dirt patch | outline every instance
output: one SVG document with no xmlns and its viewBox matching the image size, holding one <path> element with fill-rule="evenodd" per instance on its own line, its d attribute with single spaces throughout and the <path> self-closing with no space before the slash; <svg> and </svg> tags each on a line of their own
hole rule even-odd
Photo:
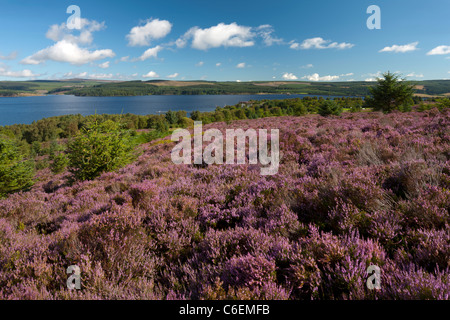
<svg viewBox="0 0 450 320">
<path fill-rule="evenodd" d="M 446 93 L 442 95 L 437 95 L 421 94 L 416 94 L 418 93 L 414 94 L 414 96 L 416 96 L 424 98 L 435 98 L 445 96 L 450 96 L 450 93 Z"/>
</svg>

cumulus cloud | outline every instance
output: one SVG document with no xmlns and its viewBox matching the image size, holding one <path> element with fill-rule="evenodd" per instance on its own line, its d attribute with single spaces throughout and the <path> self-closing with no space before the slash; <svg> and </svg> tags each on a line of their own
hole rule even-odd
<svg viewBox="0 0 450 320">
<path fill-rule="evenodd" d="M 139 58 L 133 60 L 135 61 L 137 60 L 144 61 L 150 58 L 157 58 L 158 53 L 164 48 L 158 45 L 157 47 L 147 49 Z"/>
<path fill-rule="evenodd" d="M 186 46 L 189 41 L 192 40 L 191 47 L 200 50 L 206 50 L 211 48 L 226 47 L 249 47 L 254 45 L 253 39 L 255 35 L 252 31 L 251 27 L 237 25 L 235 22 L 229 24 L 219 23 L 218 25 L 210 27 L 211 28 L 202 29 L 198 27 L 194 27 L 190 29 L 181 37 L 176 42 L 177 47 L 181 48 Z"/>
<path fill-rule="evenodd" d="M 127 62 L 128 61 L 130 57 L 128 56 L 123 56 L 125 57 L 121 57 L 120 60 L 122 62 Z"/>
<path fill-rule="evenodd" d="M 146 74 L 141 76 L 144 78 L 158 78 L 159 76 L 156 72 L 152 71 L 151 71 Z"/>
<path fill-rule="evenodd" d="M 106 69 L 110 67 L 110 62 L 108 61 L 103 63 L 102 63 L 97 66 L 104 69 Z"/>
<path fill-rule="evenodd" d="M 0 66 L 0 76 L 4 77 L 21 78 L 32 78 L 40 76 L 40 74 L 34 74 L 31 70 L 27 69 L 22 70 L 18 71 L 12 71 L 8 68 L 10 67 L 2 66 Z"/>
<path fill-rule="evenodd" d="M 172 78 L 177 78 L 179 75 L 179 73 L 173 73 L 175 74 L 168 75 L 167 78 L 174 79 Z"/>
<path fill-rule="evenodd" d="M 86 78 L 88 76 L 88 72 L 76 73 L 76 74 L 71 71 L 69 72 L 64 74 L 63 77 L 64 78 Z"/>
<path fill-rule="evenodd" d="M 221 63 L 219 61 L 217 64 L 216 62 L 216 67 L 220 67 L 221 65 Z"/>
<path fill-rule="evenodd" d="M 433 49 L 426 54 L 429 55 L 443 55 L 450 54 L 450 46 L 442 45 Z"/>
<path fill-rule="evenodd" d="M 47 32 L 46 37 L 56 42 L 55 44 L 39 51 L 27 57 L 20 62 L 23 64 L 28 64 L 35 65 L 43 63 L 49 60 L 60 62 L 67 62 L 76 65 L 80 65 L 106 58 L 110 58 L 115 56 L 115 53 L 110 49 L 96 50 L 92 51 L 79 46 L 83 44 L 91 44 L 93 40 L 92 32 L 101 30 L 105 27 L 104 23 L 100 23 L 93 20 L 81 19 L 81 30 L 75 30 L 69 29 L 65 23 L 58 25 L 52 25 Z M 79 32 L 79 35 L 74 35 L 73 32 Z"/>
<path fill-rule="evenodd" d="M 88 77 L 91 79 L 109 79 L 113 78 L 113 74 L 106 74 L 103 73 L 99 74 L 90 74 Z"/>
<path fill-rule="evenodd" d="M 307 79 L 310 81 L 331 81 L 336 80 L 340 78 L 340 76 L 334 75 L 329 75 L 320 77 L 318 73 L 313 73 L 315 74 L 309 75 L 302 77 L 303 79 Z"/>
<path fill-rule="evenodd" d="M 34 54 L 22 60 L 21 63 L 35 65 L 43 63 L 48 60 L 60 62 L 67 62 L 74 65 L 80 65 L 95 61 L 114 57 L 115 53 L 111 49 L 107 49 L 91 51 L 87 49 L 79 47 L 78 44 L 65 40 L 61 40 L 51 46 L 41 50 Z"/>
<path fill-rule="evenodd" d="M 417 46 L 420 43 L 418 42 L 414 42 L 409 44 L 403 45 L 398 45 L 388 46 L 380 50 L 379 52 L 387 52 L 402 53 L 414 51 L 418 49 Z"/>
<path fill-rule="evenodd" d="M 258 35 L 262 38 L 264 43 L 268 46 L 271 46 L 275 44 L 281 44 L 283 43 L 283 39 L 273 36 L 274 30 L 274 29 L 271 25 L 265 24 L 267 25 L 262 25 L 257 28 L 256 29 Z"/>
<path fill-rule="evenodd" d="M 320 37 L 316 37 L 314 38 L 306 39 L 300 44 L 296 42 L 290 42 L 290 48 L 293 49 L 301 49 L 305 50 L 312 49 L 341 49 L 339 50 L 348 49 L 354 47 L 354 44 L 342 42 L 342 43 L 335 42 L 331 42 L 331 40 L 324 40 L 324 39 Z"/>
<path fill-rule="evenodd" d="M 18 52 L 16 51 L 11 52 L 9 55 L 6 56 L 0 55 L 0 60 L 13 60 L 17 58 Z"/>
<path fill-rule="evenodd" d="M 81 17 L 81 23 L 78 37 L 72 33 L 79 30 L 76 29 L 69 29 L 65 22 L 59 25 L 55 24 L 49 27 L 51 28 L 46 32 L 46 37 L 56 42 L 63 40 L 75 43 L 82 44 L 88 44 L 92 43 L 93 39 L 92 32 L 99 31 L 105 28 L 104 22 L 100 23 L 94 20 L 89 20 Z"/>
<path fill-rule="evenodd" d="M 69 78 L 88 79 L 100 80 L 101 79 L 110 79 L 114 77 L 115 76 L 111 73 L 107 74 L 106 73 L 90 74 L 88 72 L 74 73 L 71 71 L 69 72 L 64 74 L 63 77 L 64 78 L 68 79 Z M 123 77 L 119 74 L 117 74 L 117 77 Z"/>
<path fill-rule="evenodd" d="M 128 40 L 130 46 L 144 46 L 149 45 L 151 41 L 163 38 L 171 32 L 172 25 L 169 21 L 165 20 L 154 19 L 152 20 L 147 20 L 146 24 L 142 26 L 136 26 L 131 29 L 129 34 L 126 36 Z"/>
<path fill-rule="evenodd" d="M 199 62 L 194 66 L 200 67 L 204 65 L 204 63 L 205 62 L 201 61 Z"/>
<path fill-rule="evenodd" d="M 315 67 L 312 65 L 314 64 L 308 64 L 300 67 L 306 69 L 307 69 Z"/>
<path fill-rule="evenodd" d="M 406 77 L 421 78 L 425 77 L 424 76 L 423 74 L 417 74 L 414 72 L 407 74 Z"/>
<path fill-rule="evenodd" d="M 246 63 L 244 62 L 238 64 L 237 63 L 236 68 L 245 68 L 246 67 Z"/>
<path fill-rule="evenodd" d="M 300 48 L 300 44 L 296 42 L 291 42 L 290 44 L 290 48 L 293 49 L 298 49 Z"/>
<path fill-rule="evenodd" d="M 282 76 L 283 79 L 288 80 L 296 80 L 299 78 L 292 73 L 284 73 Z"/>
</svg>

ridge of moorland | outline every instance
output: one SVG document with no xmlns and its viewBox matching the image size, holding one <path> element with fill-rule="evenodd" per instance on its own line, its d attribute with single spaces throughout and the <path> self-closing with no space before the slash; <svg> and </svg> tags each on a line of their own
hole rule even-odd
<svg viewBox="0 0 450 320">
<path fill-rule="evenodd" d="M 15 96 L 57 94 L 69 94 L 79 96 L 125 96 L 148 95 L 197 95 L 236 94 L 299 94 L 341 96 L 365 96 L 369 94 L 369 88 L 374 86 L 376 82 L 355 81 L 337 82 L 276 81 L 232 82 L 206 81 L 202 80 L 183 81 L 163 80 L 135 81 L 90 80 L 80 79 L 71 79 L 67 80 L 6 81 L 0 81 L 0 96 Z M 415 86 L 415 94 L 423 97 L 450 96 L 450 80 L 425 80 L 423 81 L 411 81 Z"/>
</svg>

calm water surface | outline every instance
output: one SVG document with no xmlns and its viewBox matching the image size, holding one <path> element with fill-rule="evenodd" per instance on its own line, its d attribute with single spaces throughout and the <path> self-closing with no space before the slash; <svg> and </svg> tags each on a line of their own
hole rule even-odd
<svg viewBox="0 0 450 320">
<path fill-rule="evenodd" d="M 274 99 L 278 99 L 302 97 L 307 95 L 211 95 L 189 96 L 159 96 L 155 95 L 149 96 L 121 97 L 79 97 L 67 95 L 49 95 L 47 96 L 19 97 L 13 98 L 0 98 L 0 126 L 16 124 L 29 124 L 37 120 L 48 117 L 71 114 L 80 114 L 85 115 L 96 114 L 110 114 L 131 113 L 141 115 L 164 113 L 169 110 L 184 110 L 189 113 L 194 110 L 205 111 L 214 111 L 217 106 L 234 105 L 239 102 L 251 100 Z"/>
</svg>

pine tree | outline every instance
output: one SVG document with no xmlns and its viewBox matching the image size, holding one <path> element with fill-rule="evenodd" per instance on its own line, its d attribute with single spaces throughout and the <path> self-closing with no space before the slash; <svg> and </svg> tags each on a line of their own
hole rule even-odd
<svg viewBox="0 0 450 320">
<path fill-rule="evenodd" d="M 5 137 L 0 137 L 0 198 L 6 196 L 7 194 L 30 188 L 33 184 L 34 168 L 30 161 L 25 161 L 21 155 L 15 142 Z"/>
<path fill-rule="evenodd" d="M 388 72 L 383 74 L 383 78 L 379 78 L 375 87 L 370 88 L 371 96 L 366 99 L 366 105 L 377 111 L 382 111 L 386 113 L 392 112 L 394 110 L 408 110 L 413 103 L 414 86 L 407 82 L 399 76 L 392 73 Z"/>
</svg>

